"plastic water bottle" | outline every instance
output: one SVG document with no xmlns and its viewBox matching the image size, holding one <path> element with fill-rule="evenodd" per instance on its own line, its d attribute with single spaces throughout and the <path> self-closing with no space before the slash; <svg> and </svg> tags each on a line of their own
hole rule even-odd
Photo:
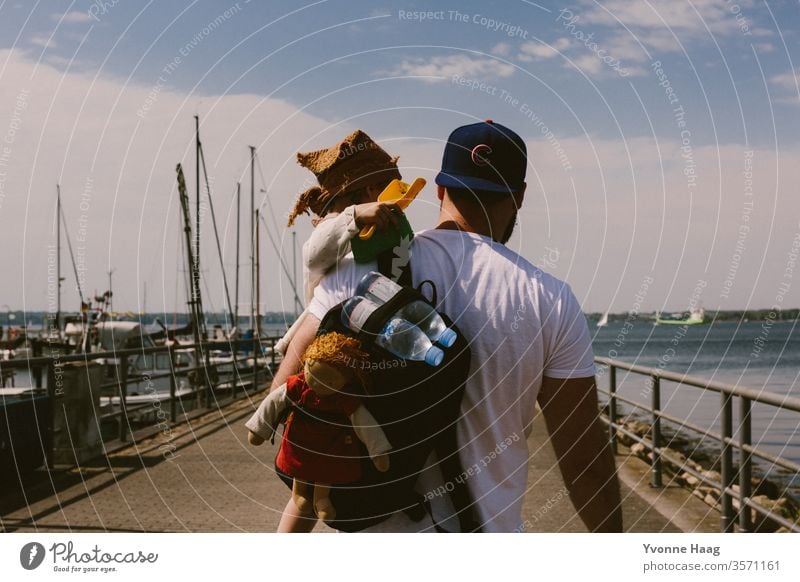
<svg viewBox="0 0 800 582">
<path fill-rule="evenodd" d="M 386 303 L 402 290 L 401 286 L 387 277 L 378 272 L 372 271 L 364 276 L 359 283 L 356 290 L 356 295 L 360 295 L 368 298 L 379 305 Z"/>
<path fill-rule="evenodd" d="M 428 337 L 433 342 L 438 343 L 447 348 L 451 347 L 457 339 L 457 334 L 453 330 L 448 328 L 444 321 L 434 308 L 424 301 L 415 301 L 399 309 L 393 316 L 407 320 L 418 326 Z M 403 287 L 378 272 L 373 271 L 364 276 L 359 283 L 356 293 L 365 297 L 379 305 L 385 303 L 395 296 Z"/>
<path fill-rule="evenodd" d="M 375 343 L 396 356 L 408 360 L 423 361 L 432 366 L 437 366 L 441 364 L 445 354 L 440 348 L 433 346 L 431 341 L 421 329 L 409 321 L 394 316 L 383 327 L 375 339 Z M 342 310 L 342 323 L 353 331 L 361 331 L 369 316 L 377 309 L 379 305 L 361 296 L 355 296 L 345 303 Z"/>
</svg>

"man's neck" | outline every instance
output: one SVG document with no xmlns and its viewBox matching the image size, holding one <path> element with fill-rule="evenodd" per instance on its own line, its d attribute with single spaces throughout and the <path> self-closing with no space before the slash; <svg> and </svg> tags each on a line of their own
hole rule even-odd
<svg viewBox="0 0 800 582">
<path fill-rule="evenodd" d="M 441 220 L 434 229 L 443 230 L 454 230 L 464 232 L 477 234 L 491 238 L 494 238 L 490 227 L 484 223 L 483 225 L 475 225 L 470 223 L 462 217 L 454 217 L 445 220 Z"/>
</svg>

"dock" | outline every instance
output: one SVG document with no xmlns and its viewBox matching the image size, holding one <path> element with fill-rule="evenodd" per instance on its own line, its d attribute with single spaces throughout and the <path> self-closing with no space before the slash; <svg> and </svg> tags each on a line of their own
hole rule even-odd
<svg viewBox="0 0 800 582">
<path fill-rule="evenodd" d="M 273 532 L 290 492 L 271 471 L 277 445 L 248 446 L 243 424 L 262 398 L 262 393 L 236 401 L 173 428 L 169 435 L 158 433 L 109 453 L 76 469 L 51 474 L 48 479 L 39 474 L 21 490 L 0 494 L 0 532 Z M 719 532 L 719 513 L 676 484 L 668 482 L 656 490 L 649 486 L 649 465 L 621 449 L 616 457 L 620 477 L 625 532 Z M 569 501 L 541 418 L 537 418 L 528 441 L 532 454 L 523 517 L 527 532 L 582 532 L 586 530 Z M 319 524 L 314 532 L 333 532 L 326 525 Z"/>
</svg>

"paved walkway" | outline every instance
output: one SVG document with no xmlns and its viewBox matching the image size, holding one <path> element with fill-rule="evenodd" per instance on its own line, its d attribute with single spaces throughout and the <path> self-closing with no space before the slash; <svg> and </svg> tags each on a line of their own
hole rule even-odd
<svg viewBox="0 0 800 582">
<path fill-rule="evenodd" d="M 270 471 L 276 449 L 268 444 L 259 448 L 248 446 L 242 424 L 254 406 L 245 400 L 176 428 L 171 435 L 157 435 L 99 461 L 95 465 L 61 475 L 56 488 L 48 481 L 26 488 L 24 495 L 0 497 L 0 531 L 38 532 L 93 531 L 200 532 L 274 532 L 289 492 Z M 664 490 L 650 490 L 647 486 L 647 467 L 639 461 L 618 456 L 624 503 L 624 523 L 627 531 L 648 532 L 715 531 L 718 519 L 708 507 L 679 488 L 669 486 Z M 580 532 L 585 530 L 567 497 L 542 422 L 536 421 L 530 443 L 533 454 L 524 511 L 528 531 L 555 532 Z M 333 531 L 320 524 L 315 531 Z M 161 451 L 174 450 L 166 460 Z"/>
</svg>

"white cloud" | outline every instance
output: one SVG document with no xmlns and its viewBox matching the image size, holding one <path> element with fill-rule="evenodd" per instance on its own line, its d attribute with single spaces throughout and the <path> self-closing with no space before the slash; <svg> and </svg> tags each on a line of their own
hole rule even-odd
<svg viewBox="0 0 800 582">
<path fill-rule="evenodd" d="M 431 82 L 447 80 L 455 76 L 477 79 L 486 79 L 507 78 L 513 75 L 516 69 L 512 65 L 487 57 L 473 57 L 465 55 L 450 55 L 446 56 L 437 56 L 425 59 L 421 58 L 405 60 L 389 71 L 383 74 L 402 76 L 417 76 L 422 77 Z"/>
<path fill-rule="evenodd" d="M 776 48 L 772 43 L 768 42 L 760 42 L 753 45 L 757 52 L 762 53 L 775 52 Z"/>
<path fill-rule="evenodd" d="M 60 21 L 68 23 L 82 23 L 91 22 L 93 19 L 88 12 L 76 11 L 71 11 L 63 14 L 57 13 L 51 14 L 51 20 Z"/>
<path fill-rule="evenodd" d="M 58 45 L 54 38 L 50 35 L 44 34 L 36 34 L 29 39 L 29 42 L 32 44 L 46 49 L 49 48 L 54 48 L 58 47 Z"/>
<path fill-rule="evenodd" d="M 589 0 L 585 0 L 587 10 L 577 13 L 581 21 L 592 24 L 601 24 L 609 26 L 618 26 L 622 24 L 633 29 L 659 29 L 669 28 L 679 33 L 686 32 L 694 34 L 707 34 L 706 27 L 714 34 L 732 34 L 740 29 L 740 20 L 743 18 L 752 25 L 752 21 L 747 18 L 747 11 L 754 8 L 754 0 L 738 0 L 735 5 L 739 8 L 739 21 L 732 3 L 725 0 L 694 0 L 690 1 L 662 0 L 650 0 L 646 2 L 631 2 L 627 0 L 607 0 L 601 6 Z"/>
<path fill-rule="evenodd" d="M 790 71 L 770 77 L 769 82 L 774 86 L 794 91 L 797 91 L 800 84 L 800 68 L 793 71 Z"/>
<path fill-rule="evenodd" d="M 530 62 L 536 60 L 550 59 L 560 54 L 570 46 L 570 41 L 566 38 L 562 37 L 555 40 L 553 43 L 549 44 L 536 41 L 528 41 L 519 46 L 520 52 L 518 56 L 519 60 L 525 62 Z"/>
<path fill-rule="evenodd" d="M 493 54 L 499 56 L 507 56 L 511 54 L 512 48 L 511 44 L 506 42 L 500 42 L 493 47 L 490 51 Z"/>
</svg>

